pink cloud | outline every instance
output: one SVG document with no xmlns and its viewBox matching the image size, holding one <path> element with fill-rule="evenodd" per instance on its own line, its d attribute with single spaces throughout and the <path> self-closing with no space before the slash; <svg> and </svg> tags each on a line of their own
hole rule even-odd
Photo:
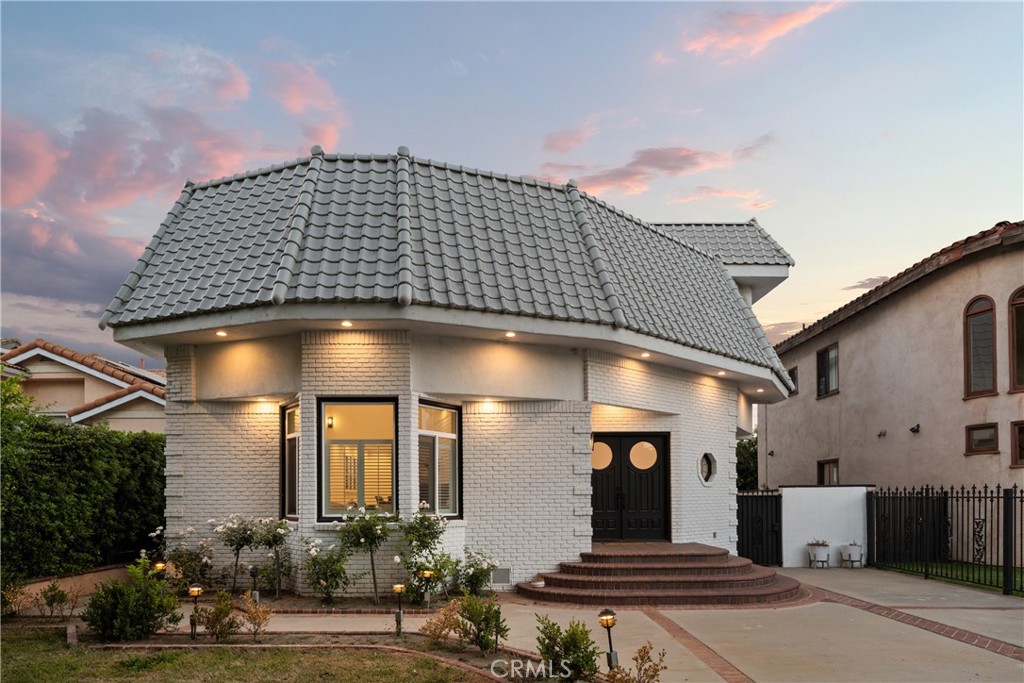
<svg viewBox="0 0 1024 683">
<path fill-rule="evenodd" d="M 652 63 L 660 65 L 667 65 L 673 63 L 675 60 L 663 51 L 662 50 L 658 50 L 652 55 L 651 59 Z"/>
<path fill-rule="evenodd" d="M 699 37 L 683 42 L 683 50 L 701 56 L 708 56 L 724 64 L 731 63 L 758 55 L 773 43 L 793 31 L 804 27 L 839 7 L 841 2 L 813 3 L 801 9 L 775 15 L 766 15 L 758 11 L 744 12 L 728 12 L 720 15 L 725 25 L 722 29 L 708 31 Z"/>
<path fill-rule="evenodd" d="M 247 77 L 241 69 L 232 63 L 224 61 L 222 72 L 210 77 L 209 81 L 215 95 L 221 102 L 226 103 L 238 100 L 247 100 L 250 93 L 250 87 Z"/>
<path fill-rule="evenodd" d="M 671 198 L 668 203 L 680 204 L 711 199 L 740 199 L 743 206 L 756 210 L 764 210 L 775 204 L 775 200 L 762 198 L 763 190 L 736 190 L 722 189 L 709 186 L 698 186 L 695 192 L 688 195 Z"/>
<path fill-rule="evenodd" d="M 571 151 L 582 144 L 588 139 L 597 133 L 599 129 L 595 121 L 589 118 L 578 126 L 564 129 L 545 135 L 542 147 L 544 151 L 559 153 L 566 153 Z"/>
<path fill-rule="evenodd" d="M 54 145 L 46 133 L 19 118 L 4 114 L 0 126 L 0 162 L 3 178 L 1 204 L 6 207 L 19 206 L 29 201 L 46 187 L 58 170 L 61 160 L 66 156 L 65 152 Z"/>
<path fill-rule="evenodd" d="M 342 104 L 329 83 L 318 75 L 311 64 L 296 62 L 270 64 L 270 91 L 287 113 L 298 116 L 309 110 L 331 112 L 340 117 L 343 116 Z"/>
<path fill-rule="evenodd" d="M 796 321 L 797 322 L 784 322 L 769 324 L 763 326 L 769 343 L 774 345 L 799 332 L 806 327 L 808 323 Z"/>
<path fill-rule="evenodd" d="M 217 52 L 191 44 L 170 44 L 148 53 L 145 59 L 157 70 L 147 88 L 157 90 L 146 97 L 139 97 L 152 105 L 188 104 L 196 109 L 222 109 L 249 98 L 251 89 L 248 78 L 244 71 L 231 61 Z"/>
<path fill-rule="evenodd" d="M 324 122 L 324 123 L 308 125 L 301 128 L 306 142 L 305 148 L 300 151 L 300 154 L 307 154 L 310 147 L 314 145 L 320 145 L 326 153 L 337 150 L 341 135 L 339 126 L 331 122 Z"/>
</svg>

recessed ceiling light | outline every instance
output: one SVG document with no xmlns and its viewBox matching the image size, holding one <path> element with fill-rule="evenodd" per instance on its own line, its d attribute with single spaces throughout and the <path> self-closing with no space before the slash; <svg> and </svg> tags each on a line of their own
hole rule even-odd
<svg viewBox="0 0 1024 683">
<path fill-rule="evenodd" d="M 759 388 L 755 391 L 757 391 L 757 393 L 764 393 L 764 389 L 763 388 Z"/>
<path fill-rule="evenodd" d="M 215 334 L 220 337 L 225 337 L 227 336 L 227 332 L 223 330 L 217 330 Z"/>
<path fill-rule="evenodd" d="M 349 328 L 353 326 L 353 322 L 346 320 L 340 323 L 342 327 L 347 328 Z"/>
<path fill-rule="evenodd" d="M 640 354 L 641 358 L 649 358 L 651 354 L 648 352 L 643 352 Z"/>
<path fill-rule="evenodd" d="M 727 372 L 723 371 L 718 371 L 717 374 L 719 376 L 725 376 Z"/>
<path fill-rule="evenodd" d="M 512 338 L 516 337 L 516 332 L 512 331 L 508 331 L 503 335 L 507 338 Z"/>
</svg>

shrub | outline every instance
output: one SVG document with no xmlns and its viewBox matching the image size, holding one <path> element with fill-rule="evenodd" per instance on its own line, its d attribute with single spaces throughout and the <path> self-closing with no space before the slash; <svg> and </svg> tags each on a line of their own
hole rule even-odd
<svg viewBox="0 0 1024 683">
<path fill-rule="evenodd" d="M 344 526 L 340 526 L 342 543 L 350 548 L 369 553 L 374 595 L 374 603 L 379 604 L 378 584 L 375 563 L 375 555 L 390 535 L 388 523 L 392 518 L 388 515 L 379 515 L 375 513 L 367 513 L 365 508 L 360 507 L 358 516 L 345 516 Z"/>
<path fill-rule="evenodd" d="M 26 589 L 23 584 L 15 582 L 3 588 L 0 594 L 0 600 L 2 600 L 2 612 L 3 616 L 16 616 L 19 612 L 29 601 L 29 597 Z"/>
<path fill-rule="evenodd" d="M 496 650 L 499 643 L 499 638 L 507 638 L 509 631 L 508 627 L 502 616 L 500 607 L 493 598 L 486 600 L 482 598 L 473 596 L 467 596 L 460 601 L 459 618 L 459 623 L 456 630 L 460 638 L 476 646 L 483 652 Z"/>
<path fill-rule="evenodd" d="M 213 530 L 220 538 L 224 545 L 231 549 L 234 555 L 234 561 L 231 585 L 231 593 L 235 591 L 237 583 L 237 577 L 241 551 L 246 548 L 252 548 L 256 541 L 258 523 L 256 519 L 238 514 L 233 514 L 219 522 L 213 518 L 207 522 L 215 528 Z"/>
<path fill-rule="evenodd" d="M 627 670 L 620 666 L 613 668 L 605 677 L 606 683 L 659 683 L 661 679 L 661 672 L 668 670 L 663 661 L 667 653 L 664 649 L 660 651 L 656 661 L 652 658 L 653 646 L 649 641 L 637 650 L 632 659 L 635 665 L 635 670 Z"/>
<path fill-rule="evenodd" d="M 207 578 L 212 566 L 212 559 L 213 553 L 211 539 L 204 538 L 195 543 L 193 539 L 196 533 L 194 528 L 190 527 L 179 535 L 174 546 L 164 552 L 164 559 L 171 565 L 173 572 L 171 579 L 176 584 L 179 591 L 184 590 L 189 585 L 195 583 L 207 583 Z M 158 529 L 155 533 L 159 536 L 162 530 Z"/>
<path fill-rule="evenodd" d="M 245 628 L 253 635 L 254 642 L 258 642 L 258 636 L 266 631 L 266 627 L 274 613 L 273 609 L 267 606 L 256 603 L 253 599 L 251 591 L 246 591 L 242 597 L 242 604 L 243 620 Z"/>
<path fill-rule="evenodd" d="M 104 582 L 89 600 L 82 614 L 83 621 L 104 640 L 128 641 L 148 638 L 160 630 L 177 624 L 181 617 L 175 595 L 149 568 L 149 561 L 144 557 L 128 568 L 129 579 L 128 583 L 115 580 Z"/>
<path fill-rule="evenodd" d="M 217 591 L 212 607 L 199 607 L 195 609 L 196 622 L 204 627 L 205 631 L 214 636 L 215 642 L 220 642 L 239 630 L 241 624 L 238 618 L 233 615 L 234 605 L 230 594 L 224 591 Z"/>
<path fill-rule="evenodd" d="M 71 616 L 76 608 L 81 595 L 79 589 L 64 590 L 57 579 L 55 579 L 31 599 L 41 616 L 51 617 L 58 616 L 61 620 Z"/>
<path fill-rule="evenodd" d="M 538 652 L 543 660 L 560 664 L 567 673 L 566 678 L 571 681 L 592 681 L 599 671 L 598 656 L 598 647 L 591 638 L 591 632 L 583 622 L 572 619 L 564 632 L 558 624 L 550 620 L 547 616 L 537 614 L 538 628 Z"/>
<path fill-rule="evenodd" d="M 431 644 L 436 645 L 458 631 L 459 625 L 459 615 L 461 608 L 461 599 L 453 599 L 440 609 L 436 615 L 426 620 L 419 630 L 430 640 Z"/>
<path fill-rule="evenodd" d="M 421 512 L 406 520 L 400 520 L 400 527 L 403 539 L 403 549 L 400 555 L 396 556 L 396 562 L 401 563 L 409 574 L 406 583 L 408 597 L 413 604 L 421 604 L 428 591 L 440 586 L 446 590 L 448 584 L 457 582 L 458 572 L 458 561 L 441 551 L 441 540 L 446 527 L 446 520 L 439 516 Z M 434 576 L 427 580 L 419 575 L 424 570 L 434 571 Z"/>
<path fill-rule="evenodd" d="M 291 569 L 290 558 L 286 545 L 288 536 L 291 532 L 291 528 L 285 519 L 259 519 L 254 534 L 254 546 L 270 549 L 271 570 L 273 574 L 273 586 L 275 593 L 275 597 L 280 597 L 282 577 L 290 574 Z"/>
<path fill-rule="evenodd" d="M 303 539 L 305 546 L 305 568 L 307 585 L 320 595 L 325 603 L 333 603 L 334 593 L 339 590 L 345 591 L 352 581 L 344 567 L 351 551 L 343 544 L 333 544 L 324 549 L 320 539 L 311 540 Z"/>
<path fill-rule="evenodd" d="M 465 557 L 461 570 L 458 575 L 458 581 L 462 588 L 471 595 L 479 595 L 490 583 L 492 573 L 498 563 L 485 553 L 470 550 L 466 550 Z"/>
</svg>

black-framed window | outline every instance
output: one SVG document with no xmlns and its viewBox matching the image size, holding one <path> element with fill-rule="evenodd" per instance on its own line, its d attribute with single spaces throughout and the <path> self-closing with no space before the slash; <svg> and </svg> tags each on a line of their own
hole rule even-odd
<svg viewBox="0 0 1024 683">
<path fill-rule="evenodd" d="M 817 396 L 822 397 L 837 393 L 839 388 L 838 342 L 817 352 Z"/>
<path fill-rule="evenodd" d="M 418 503 L 421 510 L 444 515 L 455 515 L 459 514 L 460 496 L 461 452 L 459 441 L 461 414 L 459 408 L 430 403 L 421 403 L 419 407 L 418 438 Z"/>
<path fill-rule="evenodd" d="M 1024 467 L 1024 421 L 1011 422 L 1011 467 Z"/>
<path fill-rule="evenodd" d="M 1011 392 L 1024 391 L 1024 286 L 1011 295 L 1009 303 L 1009 329 L 1010 365 L 1010 379 L 1009 388 Z"/>
<path fill-rule="evenodd" d="M 996 393 L 996 350 L 994 304 L 991 298 L 983 295 L 972 300 L 964 310 L 964 322 L 965 397 L 991 395 Z"/>
<path fill-rule="evenodd" d="M 792 382 L 794 387 L 790 395 L 796 395 L 799 391 L 798 371 L 798 367 L 794 367 L 787 370 L 788 375 Z"/>
<path fill-rule="evenodd" d="M 988 454 L 994 454 L 999 453 L 998 434 L 998 423 L 987 423 L 983 424 L 970 425 L 966 427 L 966 436 L 965 455 Z"/>
<path fill-rule="evenodd" d="M 318 399 L 318 428 L 320 444 L 318 455 L 318 506 L 320 519 L 330 519 L 353 513 L 361 508 L 382 513 L 391 513 L 396 510 L 397 494 L 397 399 Z"/>
<path fill-rule="evenodd" d="M 838 459 L 822 460 L 817 462 L 817 475 L 818 485 L 831 486 L 839 485 L 839 468 Z"/>
<path fill-rule="evenodd" d="M 283 440 L 282 449 L 281 478 L 281 517 L 295 519 L 298 515 L 298 470 L 300 427 L 300 412 L 298 406 L 291 406 L 284 409 L 282 429 Z"/>
</svg>

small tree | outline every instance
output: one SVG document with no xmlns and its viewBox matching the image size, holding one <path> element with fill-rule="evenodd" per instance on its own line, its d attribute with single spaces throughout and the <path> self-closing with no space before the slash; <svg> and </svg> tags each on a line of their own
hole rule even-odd
<svg viewBox="0 0 1024 683">
<path fill-rule="evenodd" d="M 240 556 L 240 552 L 246 548 L 252 548 L 256 540 L 257 522 L 254 518 L 232 513 L 227 519 L 218 522 L 212 519 L 208 522 L 214 526 L 214 531 L 221 539 L 224 545 L 231 549 L 234 554 L 234 563 L 231 587 L 232 593 L 236 590 L 236 586 Z"/>
<path fill-rule="evenodd" d="M 254 546 L 270 549 L 271 568 L 274 577 L 275 597 L 280 599 L 282 577 L 286 572 L 286 568 L 288 564 L 287 549 L 286 545 L 291 529 L 286 520 L 264 519 L 258 521 L 254 535 Z"/>
<path fill-rule="evenodd" d="M 391 520 L 390 516 L 380 515 L 366 512 L 365 508 L 359 508 L 359 514 L 345 519 L 344 525 L 340 527 L 343 543 L 352 549 L 369 553 L 374 595 L 374 602 L 379 605 L 379 598 L 377 576 L 375 564 L 376 553 L 390 536 L 390 530 L 387 523 Z"/>
</svg>

